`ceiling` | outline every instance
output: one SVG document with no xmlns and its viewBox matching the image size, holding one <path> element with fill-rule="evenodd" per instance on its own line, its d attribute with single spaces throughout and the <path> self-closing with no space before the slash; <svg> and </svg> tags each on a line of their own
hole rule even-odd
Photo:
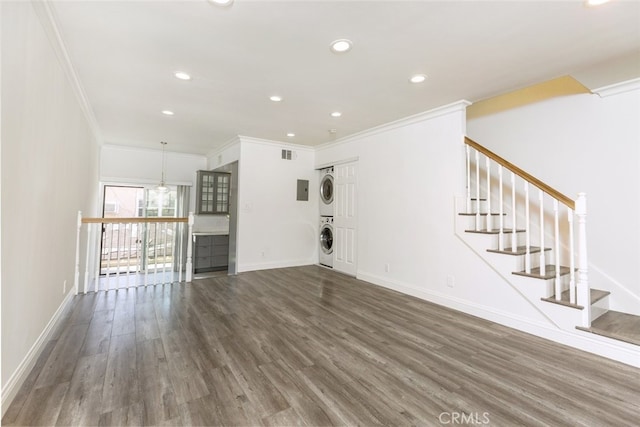
<svg viewBox="0 0 640 427">
<path fill-rule="evenodd" d="M 160 1 L 73 1 L 49 0 L 58 29 L 96 120 L 100 139 L 105 143 L 160 148 L 160 141 L 168 141 L 167 150 L 205 154 L 239 135 L 312 146 L 322 144 L 382 124 L 463 99 L 477 101 L 557 77 L 578 73 L 640 52 L 640 1 L 615 1 L 596 8 L 586 7 L 582 1 L 259 1 L 237 0 L 229 7 L 218 7 L 204 0 Z M 345 37 L 353 42 L 353 50 L 339 55 L 330 51 L 329 42 Z M 407 79 L 416 72 L 428 75 L 426 82 L 412 85 Z M 188 82 L 174 78 L 174 72 L 185 71 L 193 77 Z M 270 101 L 272 94 L 282 96 L 282 102 Z M 173 110 L 174 116 L 162 115 L 161 110 Z M 333 111 L 341 111 L 341 118 L 330 117 Z"/>
</svg>

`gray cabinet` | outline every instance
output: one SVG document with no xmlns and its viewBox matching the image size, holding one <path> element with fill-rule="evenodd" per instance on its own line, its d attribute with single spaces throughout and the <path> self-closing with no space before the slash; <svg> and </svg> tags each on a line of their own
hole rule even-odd
<svg viewBox="0 0 640 427">
<path fill-rule="evenodd" d="M 227 214 L 229 211 L 229 192 L 230 188 L 231 174 L 222 172 L 204 171 L 197 171 L 197 191 L 196 208 L 197 214 Z"/>
<path fill-rule="evenodd" d="M 196 235 L 194 249 L 194 272 L 199 273 L 223 270 L 227 269 L 228 263 L 228 257 L 229 235 Z"/>
</svg>

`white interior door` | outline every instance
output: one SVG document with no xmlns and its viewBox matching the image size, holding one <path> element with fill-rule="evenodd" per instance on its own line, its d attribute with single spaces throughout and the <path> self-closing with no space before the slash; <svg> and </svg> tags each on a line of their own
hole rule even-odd
<svg viewBox="0 0 640 427">
<path fill-rule="evenodd" d="M 357 232 L 356 228 L 357 224 L 356 194 L 357 186 L 357 162 L 340 165 L 334 167 L 335 206 L 334 217 L 334 269 L 341 272 L 354 276 L 356 275 L 357 245 Z"/>
</svg>

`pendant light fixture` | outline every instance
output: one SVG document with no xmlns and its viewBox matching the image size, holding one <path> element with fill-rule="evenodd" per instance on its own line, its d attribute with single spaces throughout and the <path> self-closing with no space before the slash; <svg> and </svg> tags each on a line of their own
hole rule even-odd
<svg viewBox="0 0 640 427">
<path fill-rule="evenodd" d="M 163 141 L 161 142 L 162 146 L 162 171 L 161 180 L 160 184 L 155 189 L 159 192 L 164 192 L 168 191 L 168 188 L 165 183 L 165 147 L 168 143 Z"/>
</svg>

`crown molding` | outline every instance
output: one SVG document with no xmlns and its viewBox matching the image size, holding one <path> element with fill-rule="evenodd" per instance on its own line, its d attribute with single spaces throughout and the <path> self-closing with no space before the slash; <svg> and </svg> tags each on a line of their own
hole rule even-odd
<svg viewBox="0 0 640 427">
<path fill-rule="evenodd" d="M 241 135 L 237 135 L 240 142 L 245 142 L 276 147 L 279 148 L 288 148 L 293 150 L 306 151 L 315 151 L 315 147 L 308 146 L 299 144 L 289 143 L 277 141 L 245 136 Z"/>
<path fill-rule="evenodd" d="M 640 89 L 640 78 L 633 79 L 610 85 L 604 86 L 591 91 L 601 97 L 605 97 L 615 95 Z"/>
<path fill-rule="evenodd" d="M 80 107 L 87 121 L 97 143 L 101 146 L 102 142 L 101 133 L 95 115 L 87 97 L 78 75 L 71 61 L 70 57 L 59 28 L 51 0 L 31 0 L 31 4 L 39 20 L 61 66 L 67 78 L 78 101 Z"/>
</svg>

